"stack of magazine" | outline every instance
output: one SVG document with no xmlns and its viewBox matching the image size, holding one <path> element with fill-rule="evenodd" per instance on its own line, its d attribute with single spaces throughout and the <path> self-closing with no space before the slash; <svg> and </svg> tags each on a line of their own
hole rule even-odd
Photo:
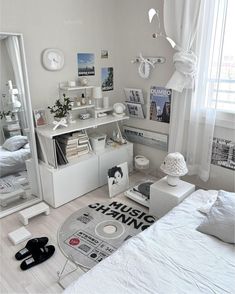
<svg viewBox="0 0 235 294">
<path fill-rule="evenodd" d="M 57 161 L 59 165 L 67 164 L 68 163 L 75 158 L 77 158 L 82 155 L 86 154 L 90 151 L 89 139 L 86 133 L 85 133 L 81 132 L 76 132 L 76 133 L 59 136 L 55 139 L 56 151 Z"/>
</svg>

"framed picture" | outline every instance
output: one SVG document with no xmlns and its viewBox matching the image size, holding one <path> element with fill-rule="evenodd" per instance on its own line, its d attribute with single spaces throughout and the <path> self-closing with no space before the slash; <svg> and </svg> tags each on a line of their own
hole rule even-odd
<svg viewBox="0 0 235 294">
<path fill-rule="evenodd" d="M 78 76 L 91 76 L 95 75 L 95 65 L 94 67 L 95 59 L 95 55 L 92 53 L 79 53 L 77 54 L 78 72 Z"/>
<path fill-rule="evenodd" d="M 142 107 L 142 104 L 132 103 L 126 103 L 128 112 L 128 114 L 132 117 L 143 119 L 145 118 L 144 115 Z"/>
<path fill-rule="evenodd" d="M 129 188 L 129 181 L 128 170 L 128 166 L 127 162 L 122 163 L 122 164 L 115 166 L 108 170 L 108 182 L 109 192 L 109 196 L 112 197 L 121 193 L 125 191 Z"/>
<path fill-rule="evenodd" d="M 109 55 L 109 54 L 108 50 L 101 50 L 101 58 L 103 59 L 107 59 Z"/>
<path fill-rule="evenodd" d="M 144 100 L 143 93 L 142 89 L 125 88 L 124 90 L 126 98 L 127 103 L 128 102 L 144 104 Z"/>
<path fill-rule="evenodd" d="M 106 67 L 108 68 L 103 68 L 101 69 L 102 85 L 102 91 L 112 91 L 114 89 L 113 74 L 113 67 Z"/>
<path fill-rule="evenodd" d="M 172 90 L 164 87 L 153 86 L 150 90 L 150 120 L 158 121 L 161 122 L 168 123 L 170 122 L 170 118 L 171 98 Z"/>
<path fill-rule="evenodd" d="M 36 127 L 45 125 L 47 124 L 46 111 L 45 109 L 37 109 L 39 110 L 34 110 L 34 118 Z"/>
</svg>

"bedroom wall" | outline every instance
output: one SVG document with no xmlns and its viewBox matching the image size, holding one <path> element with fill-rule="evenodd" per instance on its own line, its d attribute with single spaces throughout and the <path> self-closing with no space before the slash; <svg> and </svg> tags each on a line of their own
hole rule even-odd
<svg viewBox="0 0 235 294">
<path fill-rule="evenodd" d="M 115 23 L 114 21 L 116 2 L 115 0 L 98 0 L 94 1 L 90 0 L 43 0 L 39 1 L 23 0 L 0 0 L 0 31 L 13 32 L 20 32 L 24 35 L 26 54 L 33 108 L 44 108 L 53 103 L 58 96 L 58 83 L 62 81 L 73 80 L 77 80 L 77 63 L 76 54 L 80 52 L 95 53 L 96 57 L 96 76 L 89 78 L 91 84 L 100 85 L 100 66 L 114 66 L 115 88 L 118 88 L 118 65 L 116 53 L 119 51 L 116 48 L 117 42 L 115 32 Z M 51 72 L 44 69 L 41 64 L 41 54 L 44 48 L 60 48 L 65 53 L 65 66 L 61 71 L 55 72 Z M 101 49 L 107 49 L 110 53 L 109 59 L 100 59 L 100 53 Z M 114 92 L 106 92 L 114 101 L 115 99 Z"/>
</svg>

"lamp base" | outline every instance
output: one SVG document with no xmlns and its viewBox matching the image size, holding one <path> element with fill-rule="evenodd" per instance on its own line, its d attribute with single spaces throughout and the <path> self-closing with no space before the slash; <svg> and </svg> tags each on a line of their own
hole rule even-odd
<svg viewBox="0 0 235 294">
<path fill-rule="evenodd" d="M 177 186 L 179 184 L 180 178 L 177 176 L 172 176 L 168 175 L 167 177 L 167 181 L 168 185 L 173 186 Z"/>
</svg>

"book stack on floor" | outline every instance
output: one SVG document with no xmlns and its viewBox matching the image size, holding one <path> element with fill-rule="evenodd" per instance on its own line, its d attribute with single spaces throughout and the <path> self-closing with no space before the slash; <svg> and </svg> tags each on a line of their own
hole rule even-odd
<svg viewBox="0 0 235 294">
<path fill-rule="evenodd" d="M 68 134 L 57 137 L 55 142 L 56 146 L 57 161 L 59 165 L 67 164 L 68 163 L 75 158 L 77 158 L 80 156 L 88 153 L 90 149 L 89 146 L 89 140 L 88 135 L 82 132 L 77 132 L 72 134 Z"/>
</svg>

